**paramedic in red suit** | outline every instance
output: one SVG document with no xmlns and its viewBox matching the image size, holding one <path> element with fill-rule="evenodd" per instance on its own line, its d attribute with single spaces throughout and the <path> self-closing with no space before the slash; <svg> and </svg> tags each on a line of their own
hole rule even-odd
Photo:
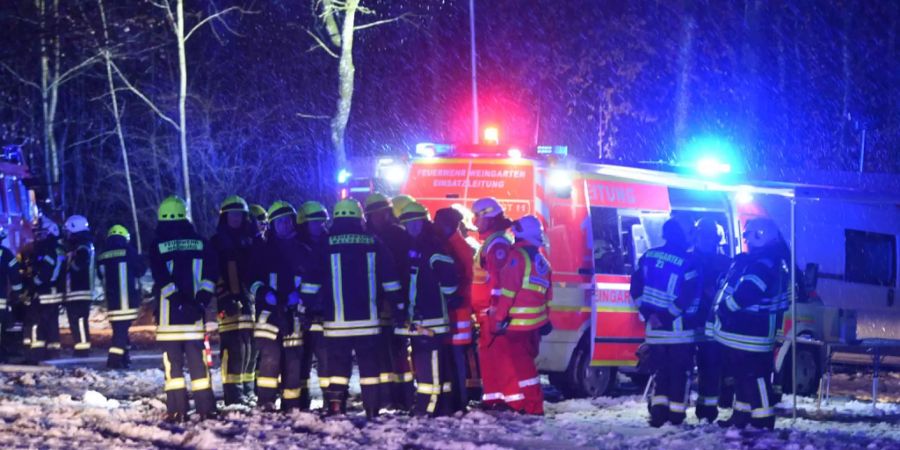
<svg viewBox="0 0 900 450">
<path fill-rule="evenodd" d="M 544 242 L 542 225 L 537 217 L 529 215 L 514 222 L 512 226 L 515 242 L 499 277 L 500 294 L 493 296 L 489 319 L 492 331 L 508 351 L 508 365 L 500 372 L 504 378 L 504 400 L 509 408 L 516 412 L 539 415 L 543 415 L 543 397 L 540 380 L 535 361 L 538 354 L 541 335 L 549 333 L 551 329 L 548 306 L 552 297 L 551 272 L 550 262 L 539 252 Z"/>
<path fill-rule="evenodd" d="M 495 198 L 481 198 L 473 204 L 474 223 L 479 233 L 482 244 L 475 256 L 473 272 L 472 293 L 472 305 L 479 327 L 478 343 L 479 365 L 481 369 L 483 392 L 483 406 L 490 409 L 505 407 L 502 382 L 503 377 L 499 376 L 503 359 L 507 357 L 506 340 L 496 340 L 490 330 L 488 319 L 488 310 L 491 304 L 491 296 L 500 294 L 499 273 L 510 255 L 512 244 L 506 233 L 511 224 L 510 220 L 506 218 L 500 205 Z"/>
</svg>

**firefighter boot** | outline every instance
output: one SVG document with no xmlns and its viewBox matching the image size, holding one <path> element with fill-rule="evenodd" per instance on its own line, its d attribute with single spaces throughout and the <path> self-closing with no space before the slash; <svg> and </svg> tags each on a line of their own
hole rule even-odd
<svg viewBox="0 0 900 450">
<path fill-rule="evenodd" d="M 747 412 L 735 410 L 730 418 L 726 420 L 719 420 L 716 422 L 720 427 L 725 428 L 735 427 L 741 429 L 745 429 L 750 422 L 750 414 Z"/>
<path fill-rule="evenodd" d="M 709 423 L 715 422 L 718 416 L 718 407 L 715 405 L 696 405 L 696 414 L 697 418 L 701 421 L 705 420 Z"/>
</svg>

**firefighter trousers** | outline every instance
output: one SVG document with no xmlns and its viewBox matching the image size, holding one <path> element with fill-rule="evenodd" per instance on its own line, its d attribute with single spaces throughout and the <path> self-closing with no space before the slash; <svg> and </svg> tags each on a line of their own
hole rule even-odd
<svg viewBox="0 0 900 450">
<path fill-rule="evenodd" d="M 79 300 L 75 301 L 66 301 L 65 307 L 69 325 L 74 344 L 74 353 L 76 357 L 84 357 L 89 356 L 91 347 L 89 323 L 89 319 L 91 304 L 91 300 Z"/>
<path fill-rule="evenodd" d="M 257 404 L 265 409 L 274 409 L 276 398 L 280 388 L 281 396 L 281 411 L 287 411 L 301 408 L 300 400 L 302 392 L 307 387 L 300 382 L 306 377 L 301 375 L 302 358 L 303 354 L 302 341 L 303 336 L 299 317 L 290 317 L 277 333 L 273 331 L 279 328 L 265 322 L 266 319 L 261 316 L 254 334 L 256 343 L 259 350 L 259 365 L 256 385 L 258 398 Z"/>
<path fill-rule="evenodd" d="M 497 339 L 495 335 L 490 332 L 490 325 L 486 315 L 479 314 L 478 319 L 480 330 L 478 338 L 478 360 L 481 371 L 483 393 L 481 398 L 486 406 L 496 406 L 504 403 L 504 391 L 516 390 L 515 376 L 509 376 L 511 371 L 509 361 L 508 341 L 503 339 Z"/>
<path fill-rule="evenodd" d="M 732 418 L 728 420 L 732 425 L 743 427 L 750 424 L 758 428 L 774 428 L 775 418 L 774 404 L 769 400 L 773 398 L 773 391 L 771 383 L 773 368 L 773 354 L 769 352 L 754 352 L 739 350 L 723 346 L 726 365 L 735 378 L 735 398 Z"/>
<path fill-rule="evenodd" d="M 540 334 L 536 331 L 507 331 L 506 333 L 497 337 L 497 341 L 503 341 L 503 345 L 508 351 L 508 367 L 502 372 L 504 389 L 503 394 L 507 406 L 515 411 L 528 414 L 543 415 L 543 393 L 541 387 L 540 378 L 535 361 L 539 351 Z"/>
<path fill-rule="evenodd" d="M 325 366 L 328 378 L 320 378 L 320 383 L 324 388 L 324 395 L 327 409 L 330 413 L 345 412 L 348 395 L 348 388 L 352 370 L 354 352 L 355 353 L 359 371 L 362 401 L 365 412 L 370 417 L 376 417 L 381 406 L 380 393 L 380 368 L 376 348 L 380 340 L 375 336 L 329 337 L 325 335 L 324 340 L 327 362 Z"/>
<path fill-rule="evenodd" d="M 412 361 L 415 375 L 416 387 L 416 398 L 414 411 L 416 415 L 433 417 L 453 414 L 455 401 L 452 388 L 453 383 L 452 352 L 446 335 L 437 335 L 432 337 L 426 336 L 414 336 L 410 339 L 412 346 Z"/>
<path fill-rule="evenodd" d="M 723 373 L 722 345 L 712 340 L 707 340 L 698 343 L 696 360 L 698 373 L 698 395 L 695 412 L 698 420 L 712 422 L 717 418 L 718 414 L 719 397 L 721 389 Z"/>
<path fill-rule="evenodd" d="M 167 410 L 170 417 L 176 419 L 185 419 L 189 409 L 189 403 L 184 369 L 186 364 L 191 379 L 190 386 L 194 399 L 196 412 L 202 417 L 214 414 L 216 410 L 212 387 L 211 379 L 204 355 L 204 344 L 202 340 L 188 340 L 184 341 L 159 341 L 163 354 L 163 366 L 165 377 L 165 386 Z"/>
<path fill-rule="evenodd" d="M 45 357 L 50 358 L 57 356 L 61 348 L 60 341 L 60 337 L 59 318 L 61 305 L 58 303 L 42 303 L 38 306 L 39 314 L 37 332 L 37 341 L 32 341 L 32 348 L 37 349 L 39 353 L 42 349 Z"/>
<path fill-rule="evenodd" d="M 253 328 L 248 329 L 240 329 L 239 334 L 246 356 L 242 370 L 242 390 L 245 397 L 255 396 L 255 385 L 257 365 L 259 354 L 256 343 L 253 336 Z"/>
<path fill-rule="evenodd" d="M 408 337 L 400 335 L 394 333 L 394 327 L 382 327 L 380 338 L 381 343 L 378 347 L 380 371 L 379 375 L 380 385 L 379 384 L 381 406 L 385 408 L 399 409 L 405 411 L 411 411 L 415 402 L 415 395 L 414 376 L 410 361 L 410 345 Z"/>
<path fill-rule="evenodd" d="M 661 426 L 667 422 L 677 425 L 682 423 L 686 416 L 686 408 L 689 391 L 688 383 L 694 362 L 693 353 L 695 344 L 691 343 L 684 344 L 650 344 L 650 355 L 655 376 L 655 385 L 653 394 L 650 401 L 650 423 L 654 426 Z"/>
<path fill-rule="evenodd" d="M 312 327 L 304 333 L 304 337 L 303 354 L 301 368 L 301 376 L 303 385 L 308 387 L 314 363 L 317 375 L 319 379 L 321 388 L 321 378 L 328 378 L 327 372 L 324 367 L 326 363 L 325 349 L 321 325 Z M 302 408 L 309 409 L 311 400 L 309 389 L 305 389 L 301 401 Z"/>
<path fill-rule="evenodd" d="M 228 331 L 220 332 L 220 349 L 223 391 L 224 401 L 226 405 L 243 403 L 245 401 L 244 394 L 244 372 L 247 362 L 250 356 L 248 353 L 249 349 L 245 344 L 243 337 L 240 330 L 235 329 Z"/>
<path fill-rule="evenodd" d="M 107 367 L 113 369 L 120 369 L 129 367 L 130 363 L 130 341 L 129 330 L 132 320 L 124 320 L 120 321 L 111 321 L 112 334 L 108 356 Z"/>
</svg>

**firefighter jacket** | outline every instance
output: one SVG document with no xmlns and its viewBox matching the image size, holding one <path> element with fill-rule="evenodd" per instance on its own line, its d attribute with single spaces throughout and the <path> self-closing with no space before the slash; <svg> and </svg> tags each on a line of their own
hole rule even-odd
<svg viewBox="0 0 900 450">
<path fill-rule="evenodd" d="M 15 254 L 8 248 L 0 246 L 0 312 L 4 312 L 12 302 L 8 302 L 8 298 L 15 298 L 23 289 L 23 284 L 18 261 Z"/>
<path fill-rule="evenodd" d="M 57 238 L 51 236 L 35 243 L 34 253 L 30 259 L 31 266 L 29 271 L 31 275 L 31 284 L 40 304 L 57 304 L 62 303 L 65 279 L 64 273 L 65 265 L 65 253 Z"/>
<path fill-rule="evenodd" d="M 536 246 L 520 240 L 514 244 L 506 263 L 500 271 L 499 278 L 500 295 L 494 297 L 491 318 L 492 325 L 496 330 L 497 324 L 509 319 L 508 331 L 530 331 L 539 329 L 549 323 L 549 303 L 552 298 L 552 271 L 549 263 Z"/>
<path fill-rule="evenodd" d="M 404 299 L 409 298 L 410 274 L 410 259 L 409 255 L 411 247 L 411 241 L 410 237 L 404 229 L 398 225 L 392 223 L 387 225 L 382 230 L 375 230 L 375 235 L 384 245 L 389 252 L 393 263 L 393 272 L 400 283 L 401 289 L 400 296 Z M 382 317 L 382 325 L 390 325 L 391 315 L 394 306 L 387 297 L 382 297 L 380 306 Z"/>
<path fill-rule="evenodd" d="M 219 332 L 235 331 L 241 329 L 252 329 L 255 318 L 255 309 L 254 300 L 250 293 L 250 286 L 252 282 L 253 275 L 251 271 L 255 240 L 255 231 L 252 224 L 246 221 L 241 229 L 233 229 L 220 222 L 217 233 L 210 239 L 210 244 L 215 252 L 218 265 L 219 278 L 216 284 L 216 307 L 220 317 Z"/>
<path fill-rule="evenodd" d="M 506 262 L 511 250 L 512 242 L 506 235 L 506 229 L 502 229 L 484 237 L 482 245 L 476 253 L 474 260 L 472 290 L 472 305 L 476 314 L 483 314 L 490 306 L 492 296 L 500 295 L 498 284 L 500 270 Z"/>
<path fill-rule="evenodd" d="M 301 233 L 301 240 L 311 249 L 311 261 L 322 261 L 327 260 L 328 242 L 328 232 L 326 232 L 317 239 L 314 239 L 306 233 Z M 309 331 L 321 333 L 324 329 L 322 325 L 323 321 L 321 309 L 315 310 L 309 307 L 306 312 L 309 325 Z"/>
<path fill-rule="evenodd" d="M 697 327 L 702 328 L 697 334 L 698 340 L 712 340 L 715 318 L 714 305 L 716 295 L 732 260 L 727 256 L 719 253 L 709 254 L 693 251 L 699 269 L 700 277 L 699 285 L 700 291 L 700 299 L 697 317 Z"/>
<path fill-rule="evenodd" d="M 409 275 L 410 279 L 409 302 L 404 311 L 407 315 L 413 331 L 409 333 L 409 329 L 398 329 L 394 332 L 400 334 L 411 334 L 442 335 L 450 332 L 450 321 L 449 308 L 458 306 L 459 302 L 458 286 L 459 282 L 458 268 L 429 226 L 421 235 L 416 238 L 409 252 Z"/>
<path fill-rule="evenodd" d="M 472 302 L 472 281 L 475 249 L 469 243 L 460 233 L 453 232 L 447 242 L 447 251 L 456 263 L 459 281 L 458 296 L 460 305 L 450 310 L 450 316 L 452 336 L 452 344 L 457 345 L 464 345 L 471 344 L 473 340 L 472 327 L 472 317 L 473 313 Z"/>
<path fill-rule="evenodd" d="M 157 341 L 204 340 L 204 319 L 205 311 L 215 292 L 216 269 L 215 254 L 210 246 L 194 229 L 190 222 L 183 220 L 171 222 L 161 222 L 157 231 L 157 236 L 150 248 L 150 266 L 154 280 L 154 294 L 157 300 Z"/>
<path fill-rule="evenodd" d="M 90 232 L 84 231 L 72 235 L 70 242 L 70 248 L 67 255 L 66 276 L 66 301 L 91 301 L 93 297 L 93 289 L 96 270 L 95 259 L 95 251 Z"/>
<path fill-rule="evenodd" d="M 773 350 L 781 318 L 789 303 L 790 274 L 787 253 L 778 245 L 771 245 L 756 252 L 741 254 L 736 257 L 726 276 L 724 285 L 717 294 L 715 307 L 716 317 L 713 333 L 714 339 L 721 344 L 734 349 L 753 352 L 769 352 Z"/>
<path fill-rule="evenodd" d="M 354 219 L 335 219 L 327 241 L 317 253 L 320 259 L 314 262 L 309 282 L 303 283 L 303 294 L 308 297 L 314 314 L 321 314 L 323 321 L 323 336 L 328 337 L 376 336 L 380 332 L 379 307 L 378 297 L 385 296 L 391 304 L 400 305 L 403 301 L 400 296 L 402 288 L 394 271 L 394 263 L 388 250 L 374 235 L 365 231 L 362 224 Z"/>
<path fill-rule="evenodd" d="M 699 303 L 699 272 L 691 255 L 684 249 L 669 244 L 650 249 L 640 259 L 637 270 L 632 277 L 630 293 L 635 302 L 642 317 L 647 320 L 646 331 L 646 343 L 651 344 L 678 344 L 694 342 L 696 331 L 695 324 Z M 653 315 L 660 323 L 654 324 Z"/>
<path fill-rule="evenodd" d="M 302 242 L 298 235 L 282 239 L 273 232 L 259 249 L 253 259 L 254 275 L 250 290 L 251 295 L 255 298 L 257 316 L 254 331 L 254 337 L 276 340 L 280 332 L 285 346 L 296 346 L 302 344 L 299 325 L 301 304 L 289 305 L 291 297 L 300 298 L 301 288 L 312 261 L 312 254 L 308 246 Z M 271 293 L 275 298 L 275 305 L 266 302 L 266 296 Z"/>
<path fill-rule="evenodd" d="M 103 286 L 108 309 L 108 317 L 111 322 L 136 320 L 141 302 L 140 278 L 146 270 L 146 266 L 135 248 L 123 237 L 115 235 L 107 238 L 103 251 L 97 258 L 99 273 Z"/>
</svg>

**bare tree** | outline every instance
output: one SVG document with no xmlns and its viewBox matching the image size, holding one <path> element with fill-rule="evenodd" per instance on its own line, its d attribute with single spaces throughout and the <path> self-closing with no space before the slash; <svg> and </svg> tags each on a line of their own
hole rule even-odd
<svg viewBox="0 0 900 450">
<path fill-rule="evenodd" d="M 185 27 L 184 0 L 174 0 L 175 11 L 173 13 L 172 0 L 162 0 L 158 2 L 150 0 L 153 5 L 164 10 L 174 35 L 178 51 L 179 84 L 178 93 L 178 123 L 176 127 L 179 133 L 179 140 L 181 153 L 182 179 L 185 200 L 187 205 L 187 212 L 189 219 L 191 215 L 191 206 L 192 202 L 190 184 L 187 137 L 187 117 L 186 110 L 188 71 L 186 51 L 185 47 L 187 42 L 195 31 L 211 21 L 219 19 L 224 15 L 231 12 L 249 13 L 240 7 L 234 6 L 221 10 L 202 18 L 186 32 Z"/>
<path fill-rule="evenodd" d="M 122 124 L 115 85 L 113 75 L 111 50 L 106 15 L 103 0 L 97 0 L 98 7 L 100 12 L 103 35 L 103 48 L 102 53 L 105 61 L 106 75 L 115 126 L 115 131 L 119 144 L 123 161 L 123 165 L 131 210 L 134 230 L 135 230 L 138 252 L 142 252 L 142 243 L 132 180 L 127 149 L 124 136 L 122 129 Z"/>
<path fill-rule="evenodd" d="M 355 77 L 355 69 L 353 58 L 354 32 L 405 19 L 410 15 L 405 14 L 392 18 L 375 21 L 356 26 L 356 14 L 375 15 L 373 10 L 362 5 L 360 0 L 313 0 L 319 19 L 325 27 L 328 43 L 311 31 L 306 31 L 317 43 L 312 49 L 319 48 L 338 60 L 338 97 L 335 110 L 330 120 L 330 136 L 337 168 L 347 168 L 347 158 L 345 142 L 345 134 L 352 106 Z"/>
</svg>

